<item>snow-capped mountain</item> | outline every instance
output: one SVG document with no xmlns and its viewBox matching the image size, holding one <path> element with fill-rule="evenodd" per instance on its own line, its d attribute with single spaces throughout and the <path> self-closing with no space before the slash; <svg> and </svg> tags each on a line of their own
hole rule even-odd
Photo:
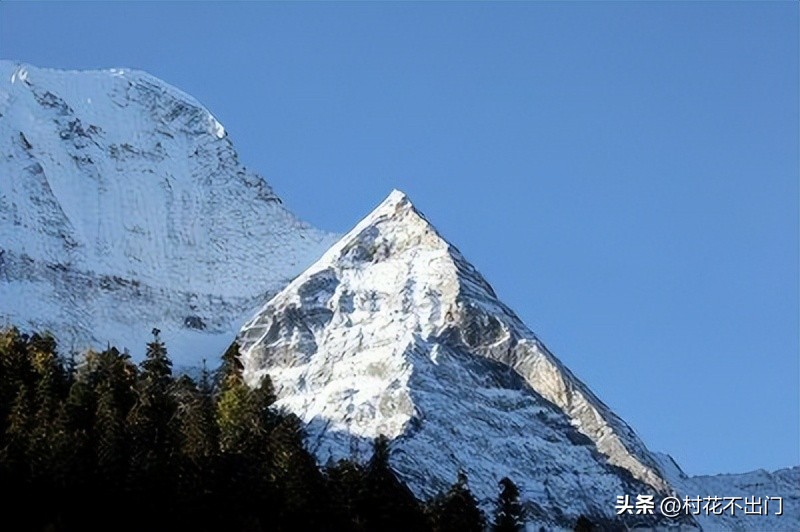
<svg viewBox="0 0 800 532">
<path fill-rule="evenodd" d="M 153 327 L 158 327 L 172 352 L 186 357 L 178 364 L 197 364 L 203 356 L 214 360 L 231 340 L 246 316 L 314 261 L 337 237 L 309 226 L 289 212 L 262 177 L 244 168 L 219 122 L 198 101 L 146 73 L 122 69 L 78 72 L 43 69 L 8 61 L 0 62 L 0 323 L 54 332 L 65 350 L 113 344 L 139 355 Z"/>
<path fill-rule="evenodd" d="M 566 369 L 498 298 L 483 277 L 435 230 L 402 193 L 395 191 L 377 208 L 267 304 L 243 328 L 238 338 L 247 381 L 254 384 L 269 373 L 279 397 L 278 404 L 299 415 L 309 426 L 309 443 L 321 462 L 354 456 L 368 457 L 370 441 L 381 433 L 392 439 L 392 464 L 419 496 L 430 496 L 450 485 L 463 468 L 477 497 L 488 503 L 496 494 L 496 482 L 505 475 L 518 482 L 540 525 L 570 526 L 581 513 L 598 519 L 613 518 L 615 497 L 622 494 L 669 493 L 671 489 L 656 461 L 632 430 Z"/>
</svg>

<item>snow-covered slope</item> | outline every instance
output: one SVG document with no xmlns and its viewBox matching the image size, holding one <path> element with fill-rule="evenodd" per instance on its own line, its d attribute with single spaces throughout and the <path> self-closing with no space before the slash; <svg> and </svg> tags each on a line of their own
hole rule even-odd
<svg viewBox="0 0 800 532">
<path fill-rule="evenodd" d="M 495 496 L 497 481 L 505 475 L 518 482 L 538 524 L 569 527 L 581 513 L 598 519 L 613 518 L 616 495 L 671 492 L 657 463 L 634 432 L 565 368 L 496 296 L 490 286 L 453 246 L 443 239 L 402 193 L 395 191 L 377 208 L 267 304 L 241 329 L 239 340 L 246 380 L 254 385 L 267 373 L 275 383 L 280 405 L 299 415 L 309 426 L 309 441 L 321 463 L 345 457 L 367 457 L 371 440 L 382 433 L 392 439 L 392 464 L 418 495 L 429 496 L 453 483 L 460 468 L 467 472 L 473 492 L 485 503 Z"/>
<path fill-rule="evenodd" d="M 794 532 L 800 530 L 800 466 L 770 472 L 760 470 L 739 474 L 725 474 L 696 476 L 690 477 L 684 473 L 671 456 L 657 453 L 656 457 L 669 481 L 683 498 L 687 497 L 691 499 L 713 497 L 730 498 L 722 502 L 723 508 L 730 504 L 730 508 L 725 510 L 717 509 L 718 515 L 713 513 L 713 501 L 711 516 L 704 509 L 705 501 L 699 505 L 690 503 L 690 509 L 696 512 L 696 519 L 705 531 L 777 531 Z"/>
<path fill-rule="evenodd" d="M 0 323 L 54 331 L 65 350 L 112 343 L 139 354 L 153 327 L 159 327 L 172 353 L 187 355 L 176 363 L 194 364 L 202 357 L 215 358 L 235 334 L 242 319 L 314 261 L 337 237 L 314 229 L 286 210 L 264 179 L 242 167 L 222 125 L 193 98 L 142 71 L 118 70 L 75 72 L 44 69 L 0 60 Z"/>
</svg>

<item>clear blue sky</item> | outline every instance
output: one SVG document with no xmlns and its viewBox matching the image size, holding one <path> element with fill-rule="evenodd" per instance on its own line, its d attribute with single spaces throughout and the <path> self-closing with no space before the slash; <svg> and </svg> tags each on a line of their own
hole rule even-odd
<svg viewBox="0 0 800 532">
<path fill-rule="evenodd" d="M 144 69 L 199 98 L 226 127 L 245 164 L 263 174 L 294 211 L 317 226 L 346 232 L 393 188 L 405 190 L 424 213 L 485 275 L 497 292 L 568 366 L 639 433 L 651 449 L 670 452 L 689 473 L 735 472 L 800 464 L 800 379 L 798 335 L 798 8 L 797 2 L 392 4 L 32 3 L 1 2 L 0 7 L 0 57 L 60 68 L 131 67 Z"/>
</svg>

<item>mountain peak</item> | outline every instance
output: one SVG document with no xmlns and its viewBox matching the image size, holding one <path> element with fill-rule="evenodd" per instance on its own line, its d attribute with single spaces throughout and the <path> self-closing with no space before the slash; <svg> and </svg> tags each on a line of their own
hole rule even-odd
<svg viewBox="0 0 800 532">
<path fill-rule="evenodd" d="M 533 478 L 540 463 L 562 463 L 562 471 L 577 468 L 623 494 L 636 481 L 638 490 L 670 491 L 656 463 L 636 434 L 550 353 L 512 311 L 499 300 L 487 281 L 426 219 L 402 192 L 395 191 L 333 246 L 322 257 L 261 308 L 242 329 L 238 337 L 246 381 L 254 386 L 267 373 L 275 385 L 280 404 L 308 423 L 309 441 L 321 462 L 367 452 L 370 440 L 382 434 L 390 438 L 397 454 L 393 464 L 401 474 L 430 470 L 431 480 L 406 478 L 419 495 L 429 495 L 451 483 L 463 465 L 480 497 L 489 497 L 501 476 Z M 578 494 L 595 481 L 566 480 L 562 487 Z M 554 497 L 556 492 L 530 482 L 531 495 Z M 403 456 L 426 456 L 424 465 L 405 463 Z M 475 432 L 461 434 L 460 423 L 468 418 Z M 536 441 L 543 433 L 547 442 L 528 449 L 524 441 Z M 628 476 L 608 471 L 609 464 L 628 471 Z M 510 443 L 518 440 L 523 447 L 510 449 Z"/>
<path fill-rule="evenodd" d="M 384 201 L 382 202 L 381 206 L 399 205 L 405 203 L 411 204 L 410 200 L 406 194 L 402 191 L 398 189 L 393 189 Z"/>
<path fill-rule="evenodd" d="M 401 191 L 394 189 L 388 196 L 323 254 L 317 262 L 311 266 L 291 283 L 292 286 L 298 286 L 321 271 L 334 267 L 354 270 L 361 269 L 372 263 L 384 263 L 383 268 L 392 268 L 389 262 L 398 266 L 402 264 L 402 258 L 406 258 L 405 251 L 414 254 L 423 249 L 430 253 L 435 252 L 444 259 L 451 247 L 416 207 L 412 203 L 409 197 Z"/>
<path fill-rule="evenodd" d="M 175 362 L 195 364 L 205 356 L 211 359 L 230 342 L 245 315 L 284 285 L 322 254 L 337 236 L 312 228 L 288 211 L 262 176 L 244 168 L 222 126 L 196 99 L 144 72 L 125 69 L 74 71 L 41 68 L 14 61 L 0 61 L 0 214 L 0 322 L 56 333 L 65 351 L 107 346 L 107 341 L 136 353 L 147 343 L 151 327 L 158 326 L 175 352 L 195 353 L 196 359 Z"/>
<path fill-rule="evenodd" d="M 26 91 L 32 92 L 39 102 L 48 105 L 58 104 L 63 111 L 73 111 L 81 118 L 89 121 L 96 120 L 110 109 L 119 111 L 119 107 L 126 107 L 125 95 L 133 91 L 145 94 L 155 113 L 158 109 L 174 111 L 174 107 L 183 107 L 183 113 L 172 116 L 173 120 L 177 118 L 179 123 L 191 118 L 192 131 L 196 133 L 209 133 L 218 139 L 224 138 L 226 133 L 224 128 L 207 108 L 191 95 L 144 71 L 126 68 L 119 68 L 88 70 L 64 70 L 38 67 L 17 61 L 0 60 L 0 104 L 11 101 L 12 97 L 23 98 Z M 16 106 L 19 111 L 24 107 Z"/>
<path fill-rule="evenodd" d="M 385 199 L 379 204 L 350 231 L 342 238 L 343 242 L 355 237 L 367 227 L 386 223 L 390 221 L 398 222 L 407 225 L 406 229 L 428 230 L 436 231 L 417 208 L 413 204 L 410 198 L 403 192 L 394 188 Z"/>
</svg>

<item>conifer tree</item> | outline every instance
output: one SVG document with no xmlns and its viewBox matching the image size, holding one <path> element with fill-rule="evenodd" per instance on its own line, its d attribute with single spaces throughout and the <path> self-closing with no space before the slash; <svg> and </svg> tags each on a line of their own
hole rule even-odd
<svg viewBox="0 0 800 532">
<path fill-rule="evenodd" d="M 175 476 L 174 471 L 177 443 L 177 439 L 172 421 L 175 414 L 175 402 L 171 393 L 172 381 L 171 362 L 168 357 L 166 348 L 159 338 L 159 329 L 153 329 L 154 340 L 148 345 L 136 386 L 136 401 L 128 416 L 128 424 L 131 436 L 131 466 L 129 470 L 131 487 L 137 491 L 139 496 L 143 496 L 148 505 L 144 510 L 153 510 L 163 505 L 174 489 Z"/>
<path fill-rule="evenodd" d="M 116 400 L 120 407 L 127 412 L 132 407 L 136 397 L 135 391 L 138 374 L 136 366 L 131 362 L 129 353 L 120 353 L 115 347 L 111 347 L 101 352 L 87 351 L 81 363 L 77 365 L 74 381 L 70 387 L 68 403 L 80 412 L 74 412 L 76 419 L 82 421 L 81 426 L 91 426 L 93 413 L 96 407 L 97 393 L 102 383 L 107 383 L 113 391 Z"/>
<path fill-rule="evenodd" d="M 358 506 L 358 512 L 367 530 L 428 530 L 430 527 L 418 502 L 412 493 L 396 476 L 389 463 L 390 452 L 388 439 L 383 434 L 374 440 L 373 455 L 366 468 Z"/>
<path fill-rule="evenodd" d="M 268 461 L 266 473 L 273 485 L 273 489 L 279 494 L 275 502 L 279 511 L 279 519 L 287 529 L 317 530 L 327 525 L 327 511 L 329 501 L 324 479 L 314 459 L 305 448 L 302 422 L 295 415 L 278 415 L 276 425 L 271 428 L 267 441 L 266 457 Z"/>
<path fill-rule="evenodd" d="M 217 464 L 217 489 L 224 494 L 224 504 L 231 518 L 238 522 L 240 527 L 259 527 L 259 520 L 270 514 L 272 518 L 280 518 L 275 486 L 278 477 L 269 454 L 268 436 L 270 431 L 276 424 L 277 416 L 269 409 L 275 398 L 270 379 L 266 376 L 255 390 L 244 383 L 242 372 L 242 366 L 238 358 L 238 346 L 234 343 L 225 353 L 222 364 L 217 374 L 216 420 L 218 429 L 219 454 Z"/>
<path fill-rule="evenodd" d="M 29 339 L 27 349 L 36 380 L 33 397 L 34 412 L 32 425 L 29 438 L 28 460 L 31 470 L 31 479 L 49 489 L 57 484 L 63 486 L 67 480 L 70 454 L 75 449 L 67 426 L 64 399 L 68 386 L 68 376 L 62 360 L 57 356 L 55 340 L 51 336 L 34 334 Z"/>
<path fill-rule="evenodd" d="M 243 380 L 241 363 L 238 359 L 238 345 L 233 343 L 223 356 L 223 362 L 219 372 L 219 392 L 216 411 L 216 417 L 219 429 L 219 444 L 222 451 L 249 454 L 256 453 L 259 448 L 263 450 L 265 437 L 270 427 L 274 422 L 274 417 L 269 408 L 275 399 L 272 383 L 267 375 L 263 378 L 258 388 L 252 389 Z"/>
<path fill-rule="evenodd" d="M 3 440 L 3 445 L 0 449 L 0 465 L 3 471 L 2 477 L 10 486 L 16 483 L 27 482 L 30 472 L 27 452 L 29 448 L 30 437 L 33 421 L 33 407 L 31 401 L 31 395 L 26 385 L 22 384 L 18 387 L 16 395 L 11 405 L 7 420 L 7 428 Z"/>
<path fill-rule="evenodd" d="M 221 364 L 217 372 L 219 384 L 220 386 L 224 386 L 224 381 L 229 378 L 241 380 L 243 369 L 243 365 L 239 358 L 239 343 L 233 342 L 226 350 L 223 354 L 221 360 Z"/>
<path fill-rule="evenodd" d="M 494 532 L 516 532 L 522 530 L 524 526 L 524 512 L 519 500 L 519 490 L 515 484 L 509 478 L 505 477 L 498 483 L 501 489 L 497 502 L 497 506 L 493 528 Z"/>
<path fill-rule="evenodd" d="M 33 410 L 31 402 L 31 394 L 25 384 L 19 383 L 15 396 L 11 404 L 6 422 L 6 431 L 0 443 L 0 493 L 3 493 L 4 522 L 24 522 L 25 517 L 24 506 L 25 502 L 36 495 L 30 491 L 30 467 L 28 451 L 33 420 Z"/>
<path fill-rule="evenodd" d="M 93 433 L 95 444 L 97 471 L 105 489 L 119 490 L 123 489 L 127 470 L 128 459 L 127 436 L 125 414 L 120 407 L 110 382 L 106 381 L 100 384 Z"/>
<path fill-rule="evenodd" d="M 190 378 L 184 375 L 175 384 L 175 396 L 177 403 L 176 420 L 180 434 L 180 445 L 182 454 L 197 464 L 209 458 L 215 454 L 217 447 L 217 431 L 212 390 L 207 370 L 204 365 L 198 386 Z"/>
<path fill-rule="evenodd" d="M 140 380 L 144 384 L 145 390 L 149 392 L 154 399 L 158 396 L 161 398 L 167 395 L 172 381 L 172 363 L 169 359 L 165 345 L 160 339 L 160 330 L 155 328 L 151 331 L 154 337 L 152 342 L 148 343 L 145 358 L 141 364 L 141 369 Z"/>
<path fill-rule="evenodd" d="M 434 528 L 438 532 L 450 532 L 467 531 L 481 532 L 485 529 L 486 525 L 484 516 L 468 487 L 466 473 L 459 472 L 457 480 L 446 494 L 434 501 L 433 506 L 433 517 L 435 524 Z"/>
<path fill-rule="evenodd" d="M 0 443 L 2 443 L 8 424 L 11 411 L 21 387 L 32 388 L 34 381 L 34 375 L 28 354 L 27 343 L 27 336 L 20 333 L 18 329 L 11 327 L 0 332 L 0 386 Z"/>
<path fill-rule="evenodd" d="M 176 382 L 174 387 L 177 406 L 175 421 L 179 435 L 180 458 L 177 464 L 177 501 L 184 509 L 186 515 L 184 525 L 194 530 L 201 529 L 210 525 L 211 510 L 217 504 L 213 497 L 213 474 L 215 470 L 218 450 L 217 441 L 217 429 L 211 384 L 205 364 L 200 376 L 199 387 L 187 376 L 182 376 Z"/>
<path fill-rule="evenodd" d="M 330 520 L 332 530 L 363 530 L 363 520 L 358 512 L 364 474 L 364 469 L 357 462 L 346 460 L 341 460 L 336 463 L 329 464 L 326 468 L 327 489 L 330 499 Z"/>
</svg>

